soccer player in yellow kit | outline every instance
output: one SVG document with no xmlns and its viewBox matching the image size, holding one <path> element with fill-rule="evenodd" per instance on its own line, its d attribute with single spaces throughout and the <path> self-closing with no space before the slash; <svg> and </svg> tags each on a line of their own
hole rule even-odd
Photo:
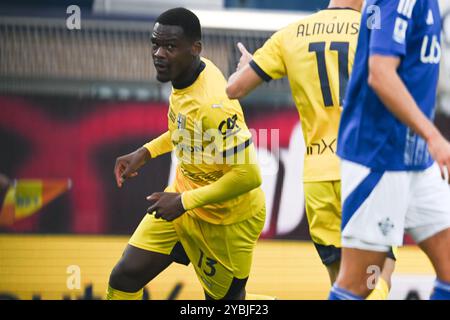
<svg viewBox="0 0 450 320">
<path fill-rule="evenodd" d="M 304 177 L 305 204 L 311 237 L 323 263 L 327 268 L 331 283 L 335 282 L 339 269 L 341 254 L 341 204 L 340 163 L 336 151 L 338 129 L 345 91 L 354 60 L 361 16 L 362 0 L 335 0 L 330 2 L 329 7 L 289 25 L 277 32 L 252 56 L 241 43 L 237 43 L 242 55 L 236 72 L 230 76 L 227 88 L 228 97 L 234 99 L 245 96 L 263 82 L 287 76 L 289 81 L 295 103 L 301 120 L 306 149 L 304 160 Z M 371 298 L 378 299 L 386 299 L 389 291 L 390 279 L 394 266 L 394 254 L 389 254 L 381 276 Z"/>
<path fill-rule="evenodd" d="M 189 9 L 175 8 L 162 13 L 157 19 L 152 34 L 152 54 L 159 82 L 171 81 L 173 88 L 170 99 L 167 121 L 169 130 L 137 150 L 116 160 L 115 173 L 117 183 L 120 188 L 125 179 L 136 175 L 139 168 L 152 158 L 175 150 L 178 160 L 175 181 L 163 192 L 155 193 L 148 197 L 151 206 L 132 236 L 120 260 L 110 275 L 107 299 L 142 299 L 143 287 L 173 262 L 187 264 L 191 262 L 202 285 L 207 299 L 263 299 L 267 297 L 246 294 L 245 287 L 249 275 L 254 247 L 264 226 L 265 216 L 265 200 L 261 187 L 261 176 L 251 135 L 246 125 L 239 101 L 228 99 L 225 92 L 226 81 L 219 69 L 210 61 L 201 57 L 201 27 L 198 19 Z"/>
</svg>

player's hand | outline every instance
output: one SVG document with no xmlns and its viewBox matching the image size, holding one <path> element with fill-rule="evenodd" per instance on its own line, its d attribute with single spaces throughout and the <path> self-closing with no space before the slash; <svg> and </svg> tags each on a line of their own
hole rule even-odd
<svg viewBox="0 0 450 320">
<path fill-rule="evenodd" d="M 147 213 L 155 214 L 155 218 L 161 218 L 168 221 L 172 221 L 182 215 L 186 211 L 183 206 L 181 198 L 181 193 L 161 192 L 157 192 L 159 193 L 154 193 L 146 198 L 153 204 L 147 209 Z"/>
<path fill-rule="evenodd" d="M 442 178 L 446 180 L 450 185 L 450 143 L 438 132 L 428 139 L 427 144 L 428 142 L 428 148 L 432 157 L 438 165 L 440 169 Z"/>
<path fill-rule="evenodd" d="M 252 54 L 249 52 L 241 42 L 238 42 L 237 45 L 238 48 L 241 53 L 241 55 L 236 71 L 238 71 L 248 64 L 253 58 Z"/>
<path fill-rule="evenodd" d="M 134 177 L 138 175 L 137 171 L 150 157 L 149 152 L 144 148 L 140 148 L 134 152 L 117 158 L 115 164 L 114 173 L 116 181 L 118 187 L 122 187 L 122 185 L 127 178 Z"/>
</svg>

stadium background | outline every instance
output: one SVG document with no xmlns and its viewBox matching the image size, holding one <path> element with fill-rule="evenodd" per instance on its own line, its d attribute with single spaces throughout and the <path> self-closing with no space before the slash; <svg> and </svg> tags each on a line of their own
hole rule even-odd
<svg viewBox="0 0 450 320">
<path fill-rule="evenodd" d="M 181 5 L 193 9 L 201 19 L 204 35 L 204 56 L 214 61 L 227 77 L 233 71 L 239 58 L 235 43 L 241 40 L 251 51 L 260 46 L 277 29 L 302 16 L 325 6 L 328 1 L 156 1 L 146 0 L 124 1 L 39 1 L 0 1 L 0 171 L 15 179 L 70 179 L 72 188 L 30 216 L 0 227 L 0 298 L 39 299 L 86 299 L 103 298 L 109 273 L 147 207 L 145 196 L 163 189 L 171 178 L 173 163 L 169 154 L 155 159 L 121 189 L 116 188 L 112 173 L 115 157 L 131 151 L 166 130 L 167 99 L 171 86 L 156 83 L 151 57 L 149 41 L 153 19 L 165 9 Z M 304 211 L 301 182 L 303 145 L 297 113 L 291 99 L 287 82 L 283 80 L 265 85 L 241 102 L 249 127 L 255 130 L 268 130 L 268 139 L 261 135 L 256 139 L 263 170 L 263 186 L 267 200 L 267 221 L 256 252 L 248 288 L 252 291 L 276 295 L 281 299 L 325 299 L 329 287 L 328 278 L 310 241 Z M 406 238 L 407 246 L 400 249 L 391 299 L 426 298 L 432 287 L 433 275 L 431 266 L 410 239 Z M 146 299 L 203 299 L 201 289 L 191 268 L 174 265 L 146 288 Z M 450 139 L 450 51 L 444 49 L 436 124 Z M 74 3 L 81 9 L 81 30 L 68 30 L 66 22 L 71 13 L 65 10 Z M 449 2 L 440 1 L 443 16 L 450 14 Z M 444 45 L 450 46 L 450 32 L 447 32 Z M 444 25 L 450 30 L 450 17 Z"/>
</svg>

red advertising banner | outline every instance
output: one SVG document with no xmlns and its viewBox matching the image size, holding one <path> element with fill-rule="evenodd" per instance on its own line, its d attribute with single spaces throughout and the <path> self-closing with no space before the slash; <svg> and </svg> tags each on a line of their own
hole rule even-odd
<svg viewBox="0 0 450 320">
<path fill-rule="evenodd" d="M 167 130 L 167 105 L 163 103 L 139 102 L 106 102 L 98 100 L 78 99 L 63 97 L 35 97 L 1 96 L 0 139 L 0 171 L 13 179 L 57 179 L 72 180 L 71 189 L 41 209 L 38 213 L 16 221 L 11 225 L 0 225 L 0 230 L 11 232 L 96 234 L 131 234 L 143 216 L 148 205 L 145 197 L 153 192 L 162 191 L 171 179 L 174 166 L 170 153 L 152 160 L 143 168 L 138 176 L 126 182 L 123 188 L 117 188 L 113 176 L 113 169 L 116 157 L 132 151 Z M 258 151 L 263 177 L 263 186 L 266 196 L 267 215 L 262 237 L 310 240 L 304 208 L 302 179 L 304 144 L 297 112 L 294 107 L 276 108 L 253 106 L 243 106 L 247 123 L 253 134 Z M 436 122 L 446 135 L 450 137 L 450 118 L 438 115 Z"/>
</svg>

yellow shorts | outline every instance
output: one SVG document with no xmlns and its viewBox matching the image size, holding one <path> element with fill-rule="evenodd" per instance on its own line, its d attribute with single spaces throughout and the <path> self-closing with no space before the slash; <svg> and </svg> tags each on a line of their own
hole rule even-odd
<svg viewBox="0 0 450 320">
<path fill-rule="evenodd" d="M 310 182 L 304 182 L 305 202 L 306 212 L 309 224 L 309 228 L 312 240 L 317 244 L 327 246 L 332 245 L 336 247 L 341 247 L 341 202 L 340 198 L 341 184 L 338 180 L 336 181 Z"/>
<path fill-rule="evenodd" d="M 306 214 L 308 219 L 310 235 L 318 252 L 323 264 L 328 265 L 340 260 L 341 256 L 341 222 L 342 218 L 341 199 L 341 183 L 338 179 L 333 181 L 307 182 L 304 183 L 305 202 Z M 396 248 L 392 248 L 388 253 L 388 257 L 395 260 L 395 255 L 393 251 Z"/>
<path fill-rule="evenodd" d="M 171 222 L 156 218 L 152 215 L 146 214 L 128 242 L 131 245 L 146 250 L 173 256 L 175 262 L 187 264 L 191 261 L 206 294 L 213 299 L 223 299 L 240 285 L 244 285 L 249 275 L 252 261 L 253 250 L 263 228 L 265 219 L 265 206 L 259 212 L 249 219 L 231 225 L 215 225 L 195 218 L 186 213 Z"/>
</svg>

